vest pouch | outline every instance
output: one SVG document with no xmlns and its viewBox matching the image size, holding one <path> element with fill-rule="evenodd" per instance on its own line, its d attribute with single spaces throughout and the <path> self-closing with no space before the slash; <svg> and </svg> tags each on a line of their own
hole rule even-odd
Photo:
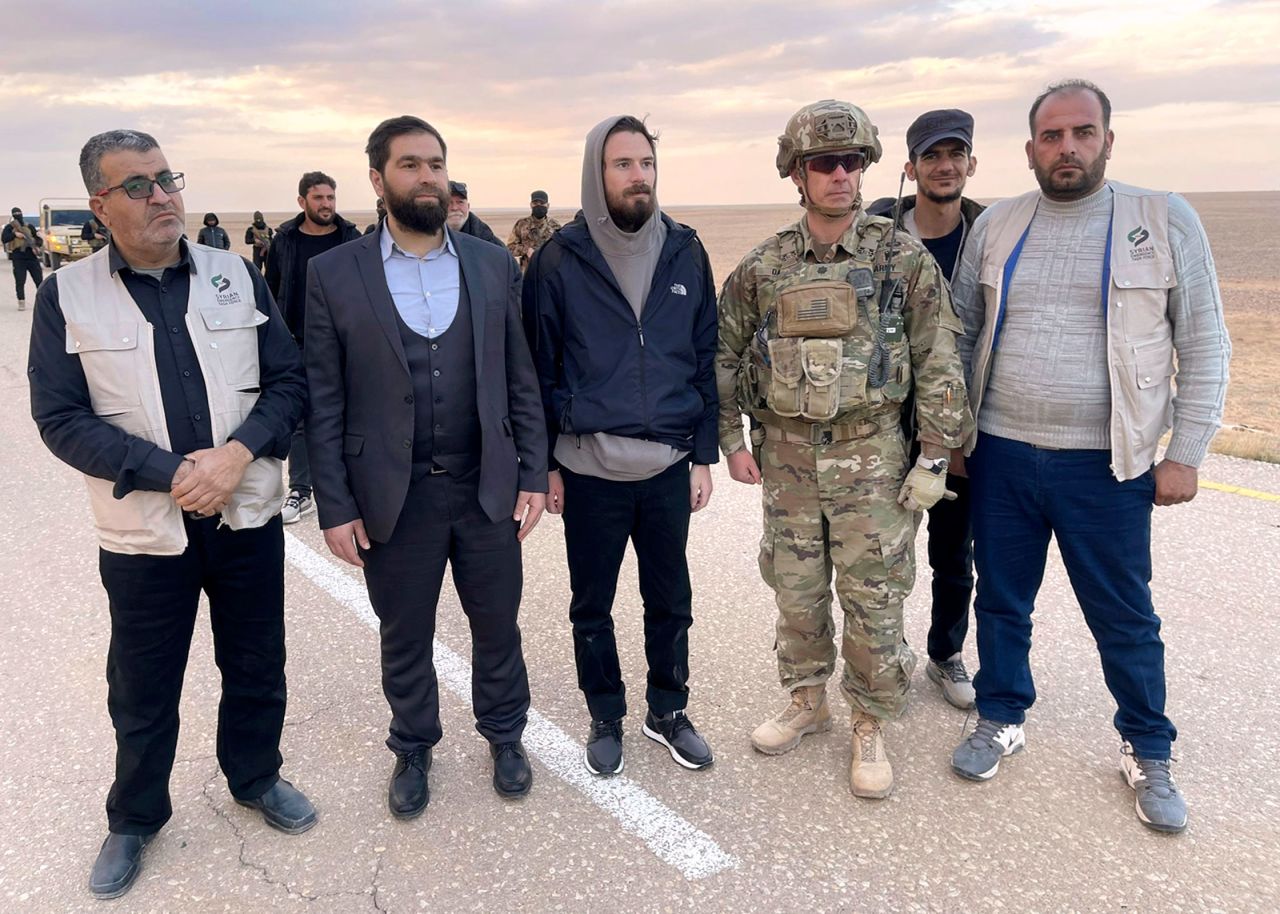
<svg viewBox="0 0 1280 914">
<path fill-rule="evenodd" d="M 136 322 L 96 323 L 67 320 L 66 325 L 66 353 L 79 356 L 88 387 L 93 411 L 99 415 L 107 415 L 137 408 L 141 405 L 141 382 L 153 383 L 145 358 L 139 358 L 139 332 L 150 332 L 150 327 Z"/>
<path fill-rule="evenodd" d="M 223 520 L 231 530 L 251 529 L 262 526 L 279 512 L 285 493 L 282 470 L 282 460 L 270 457 L 262 457 L 252 461 L 247 468 L 239 484 L 221 513 Z"/>
<path fill-rule="evenodd" d="M 1168 292 L 1178 284 L 1172 261 L 1154 261 L 1131 264 L 1116 264 L 1113 256 L 1111 300 L 1108 312 L 1113 325 L 1117 317 L 1126 342 L 1138 345 L 1169 335 Z"/>
<path fill-rule="evenodd" d="M 792 417 L 800 415 L 802 407 L 801 394 L 801 383 L 804 376 L 801 352 L 801 339 L 769 339 L 768 346 L 772 367 L 766 397 L 768 408 L 779 416 Z"/>
<path fill-rule="evenodd" d="M 840 380 L 842 364 L 843 341 L 838 339 L 805 339 L 800 344 L 803 371 L 808 384 L 804 385 L 802 414 L 806 418 L 818 421 L 827 421 L 834 417 L 839 410 L 840 400 Z"/>
<path fill-rule="evenodd" d="M 779 293 L 777 308 L 777 323 L 779 335 L 783 337 L 828 338 L 845 336 L 852 332 L 856 324 L 857 299 L 854 289 L 848 282 L 828 281 L 805 282 Z"/>
<path fill-rule="evenodd" d="M 268 321 L 268 317 L 257 309 L 253 303 L 199 309 L 200 316 L 207 334 L 207 349 L 214 352 L 226 386 L 239 390 L 259 386 L 258 340 L 256 327 Z"/>
</svg>

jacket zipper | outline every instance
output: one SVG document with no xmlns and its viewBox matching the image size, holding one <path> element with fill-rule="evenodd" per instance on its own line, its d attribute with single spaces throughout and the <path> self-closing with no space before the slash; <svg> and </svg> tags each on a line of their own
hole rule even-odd
<svg viewBox="0 0 1280 914">
<path fill-rule="evenodd" d="M 649 417 L 647 409 L 647 391 L 645 367 L 645 344 L 642 322 L 637 317 L 637 329 L 641 351 L 639 360 L 640 366 L 640 388 L 642 416 L 646 432 L 651 432 Z"/>
</svg>

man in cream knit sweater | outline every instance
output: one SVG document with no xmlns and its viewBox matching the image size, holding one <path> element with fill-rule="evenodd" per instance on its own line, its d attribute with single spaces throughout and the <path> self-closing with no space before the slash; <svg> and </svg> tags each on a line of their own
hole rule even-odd
<svg viewBox="0 0 1280 914">
<path fill-rule="evenodd" d="M 1170 748 L 1177 732 L 1165 713 L 1164 651 L 1150 593 L 1152 506 L 1185 503 L 1197 494 L 1197 469 L 1221 420 L 1230 350 L 1212 257 L 1196 212 L 1179 196 L 1104 180 L 1113 142 L 1108 97 L 1092 83 L 1073 80 L 1051 86 L 1031 107 L 1027 156 L 1040 190 L 994 205 L 976 221 L 955 282 L 954 297 L 966 328 L 961 344 L 978 431 L 965 449 L 972 490 L 978 588 L 975 609 L 981 670 L 975 681 L 979 726 L 953 753 L 953 769 L 968 780 L 994 777 L 1001 759 L 1023 748 L 1025 712 L 1036 699 L 1029 662 L 1033 611 L 1051 536 L 1056 538 L 1075 593 L 1097 645 L 1107 685 L 1119 707 L 1114 721 L 1122 739 L 1121 769 L 1136 794 L 1136 815 L 1150 828 L 1177 833 L 1186 826 L 1186 804 L 1170 775 Z M 1165 458 L 1155 463 L 1158 440 L 1172 427 Z"/>
</svg>

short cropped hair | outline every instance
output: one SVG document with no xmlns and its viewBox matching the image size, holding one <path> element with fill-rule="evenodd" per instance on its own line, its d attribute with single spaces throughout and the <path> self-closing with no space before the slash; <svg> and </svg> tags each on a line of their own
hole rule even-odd
<svg viewBox="0 0 1280 914">
<path fill-rule="evenodd" d="M 1110 130 L 1111 103 L 1107 95 L 1095 83 L 1083 79 L 1073 78 L 1051 84 L 1034 100 L 1029 113 L 1029 125 L 1031 136 L 1035 137 L 1035 118 L 1041 104 L 1049 97 L 1055 94 L 1073 91 L 1085 91 L 1092 92 L 1098 99 L 1102 110 L 1103 126 L 1104 131 Z"/>
<path fill-rule="evenodd" d="M 327 185 L 331 187 L 336 191 L 336 182 L 333 178 L 321 171 L 312 171 L 304 174 L 299 181 L 298 190 L 299 197 L 306 197 L 309 190 L 316 186 L 323 185 Z"/>
<path fill-rule="evenodd" d="M 417 133 L 426 133 L 431 135 L 439 142 L 443 156 L 447 157 L 447 145 L 439 131 L 423 119 L 409 115 L 403 115 L 382 121 L 369 136 L 365 151 L 368 156 L 370 168 L 382 173 L 390 155 L 390 147 L 392 140 L 398 136 Z"/>
<path fill-rule="evenodd" d="M 144 132 L 130 129 L 116 129 L 97 134 L 89 139 L 82 148 L 79 159 L 79 166 L 84 184 L 91 195 L 107 188 L 99 165 L 103 157 L 108 153 L 119 150 L 127 150 L 143 153 L 159 147 L 158 143 L 154 137 Z"/>
</svg>

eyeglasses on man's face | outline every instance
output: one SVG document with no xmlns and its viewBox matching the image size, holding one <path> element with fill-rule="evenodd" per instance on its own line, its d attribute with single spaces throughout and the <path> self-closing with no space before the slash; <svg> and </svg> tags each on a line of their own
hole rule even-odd
<svg viewBox="0 0 1280 914">
<path fill-rule="evenodd" d="M 127 196 L 132 199 L 148 199 L 153 195 L 156 184 L 167 194 L 176 193 L 184 188 L 185 182 L 183 173 L 161 172 L 154 179 L 140 176 L 132 177 L 118 185 L 97 192 L 95 196 L 104 197 L 117 190 L 124 190 Z"/>
</svg>

